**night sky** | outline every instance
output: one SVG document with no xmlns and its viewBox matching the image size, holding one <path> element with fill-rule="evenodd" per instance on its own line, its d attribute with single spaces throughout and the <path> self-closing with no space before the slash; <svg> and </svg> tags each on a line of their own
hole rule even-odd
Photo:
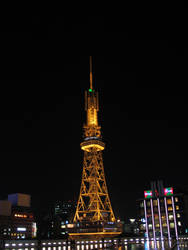
<svg viewBox="0 0 188 250">
<path fill-rule="evenodd" d="M 188 112 L 188 103 L 186 86 L 188 81 L 187 62 L 188 51 L 181 39 L 181 30 L 177 34 L 178 27 L 174 26 L 167 30 L 166 23 L 150 22 L 146 23 L 144 19 L 138 22 L 128 19 L 121 21 L 121 26 L 106 17 L 98 16 L 78 18 L 58 17 L 43 17 L 35 16 L 15 19 L 7 17 L 1 30 L 1 43 L 0 106 L 0 164 L 1 168 L 0 195 L 5 198 L 6 194 L 18 192 L 32 194 L 32 205 L 39 210 L 47 208 L 50 204 L 57 200 L 78 199 L 81 180 L 83 154 L 80 149 L 80 143 L 82 139 L 82 126 L 85 121 L 84 100 L 84 90 L 89 89 L 89 57 L 81 54 L 93 54 L 94 88 L 99 91 L 100 109 L 99 118 L 102 129 L 103 140 L 107 144 L 104 153 L 104 165 L 108 188 L 114 211 L 117 216 L 126 217 L 135 217 L 136 209 L 136 200 L 143 197 L 143 190 L 150 188 L 150 181 L 161 179 L 169 186 L 188 187 L 186 170 L 188 162 L 187 158 L 188 124 L 187 116 Z"/>
</svg>

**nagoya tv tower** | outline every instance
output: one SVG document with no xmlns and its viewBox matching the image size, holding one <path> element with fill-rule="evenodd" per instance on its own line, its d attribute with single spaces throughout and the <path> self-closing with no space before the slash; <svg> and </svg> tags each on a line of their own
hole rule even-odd
<svg viewBox="0 0 188 250">
<path fill-rule="evenodd" d="M 105 146 L 101 136 L 101 128 L 98 123 L 98 118 L 99 104 L 98 93 L 94 90 L 93 85 L 92 62 L 92 58 L 90 55 L 90 87 L 88 91 L 85 91 L 85 109 L 87 116 L 86 123 L 83 127 L 84 131 L 84 139 L 80 145 L 82 150 L 84 151 L 83 168 L 81 184 L 80 192 L 78 201 L 76 211 L 73 222 L 77 225 L 80 223 L 81 227 L 85 227 L 85 233 L 90 232 L 92 227 L 93 233 L 96 234 L 94 231 L 104 235 L 104 225 L 108 223 L 108 230 L 111 224 L 111 229 L 108 234 L 117 234 L 118 229 L 114 231 L 114 227 L 116 223 L 116 220 L 114 215 L 109 197 L 105 178 L 103 162 L 102 151 L 104 150 Z M 77 235 L 79 234 L 77 231 Z"/>
</svg>

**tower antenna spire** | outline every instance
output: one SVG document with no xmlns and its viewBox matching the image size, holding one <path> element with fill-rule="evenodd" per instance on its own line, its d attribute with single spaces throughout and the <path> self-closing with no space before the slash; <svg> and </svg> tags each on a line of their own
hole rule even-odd
<svg viewBox="0 0 188 250">
<path fill-rule="evenodd" d="M 92 56 L 90 56 L 90 89 L 93 90 L 93 80 L 92 67 Z"/>
</svg>

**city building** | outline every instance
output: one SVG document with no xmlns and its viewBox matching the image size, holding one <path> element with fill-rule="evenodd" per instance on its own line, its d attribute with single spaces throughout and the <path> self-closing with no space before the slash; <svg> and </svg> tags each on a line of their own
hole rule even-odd
<svg viewBox="0 0 188 250">
<path fill-rule="evenodd" d="M 65 236 L 65 238 L 68 234 L 68 229 L 70 226 L 73 220 L 74 212 L 75 214 L 76 205 L 74 201 L 68 200 L 70 201 L 57 201 L 54 205 L 54 209 L 52 217 L 53 219 L 51 224 L 52 226 L 52 231 L 51 231 L 55 238 L 56 237 L 60 237 Z"/>
<path fill-rule="evenodd" d="M 73 219 L 73 216 L 75 212 L 76 206 L 76 205 L 73 201 L 69 200 L 70 201 L 59 201 L 55 202 L 54 207 L 54 216 L 59 215 L 63 218 L 64 216 L 65 220 L 69 220 L 69 221 Z"/>
<path fill-rule="evenodd" d="M 138 225 L 139 225 L 138 221 L 134 218 L 130 218 L 132 219 L 128 219 L 128 221 L 124 222 L 123 225 L 123 231 L 122 233 L 124 233 L 121 235 L 126 236 L 138 236 L 139 234 L 139 229 Z"/>
<path fill-rule="evenodd" d="M 8 200 L 1 200 L 0 203 L 0 239 L 24 239 L 35 238 L 37 229 L 33 214 L 31 210 L 30 203 L 31 198 L 30 195 L 24 194 L 17 194 L 19 193 L 15 194 L 8 195 Z"/>
<path fill-rule="evenodd" d="M 74 201 L 69 200 L 67 201 L 56 201 L 51 207 L 48 212 L 44 217 L 41 224 L 40 231 L 41 238 L 50 239 L 56 239 L 67 238 L 68 233 L 68 229 L 73 220 L 74 212 L 75 214 L 76 205 Z"/>
<path fill-rule="evenodd" d="M 188 197 L 185 193 L 179 192 L 176 188 L 172 187 L 164 187 L 162 181 L 155 182 L 151 182 L 151 189 L 144 191 L 144 198 L 137 201 L 138 203 L 138 210 L 140 225 L 140 232 L 147 237 L 151 237 L 155 239 L 156 237 L 165 238 L 169 239 L 174 238 L 178 239 L 180 235 L 187 233 L 188 221 Z"/>
</svg>

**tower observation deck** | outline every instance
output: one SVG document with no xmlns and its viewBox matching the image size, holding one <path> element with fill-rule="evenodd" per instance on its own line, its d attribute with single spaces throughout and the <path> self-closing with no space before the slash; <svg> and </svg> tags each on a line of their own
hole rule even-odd
<svg viewBox="0 0 188 250">
<path fill-rule="evenodd" d="M 93 88 L 92 63 L 92 59 L 90 55 L 90 87 L 88 91 L 85 91 L 85 100 L 86 122 L 83 127 L 84 133 L 84 138 L 80 145 L 82 150 L 84 151 L 83 167 L 81 185 L 80 192 L 77 204 L 75 215 L 73 221 L 77 226 L 73 228 L 69 234 L 71 238 L 90 237 L 94 238 L 98 238 L 105 237 L 105 235 L 111 236 L 115 236 L 121 233 L 120 226 L 116 221 L 112 208 L 107 188 L 104 171 L 102 152 L 105 148 L 105 144 L 102 140 L 101 132 L 101 128 L 98 123 L 98 119 L 99 103 L 98 93 Z"/>
</svg>

